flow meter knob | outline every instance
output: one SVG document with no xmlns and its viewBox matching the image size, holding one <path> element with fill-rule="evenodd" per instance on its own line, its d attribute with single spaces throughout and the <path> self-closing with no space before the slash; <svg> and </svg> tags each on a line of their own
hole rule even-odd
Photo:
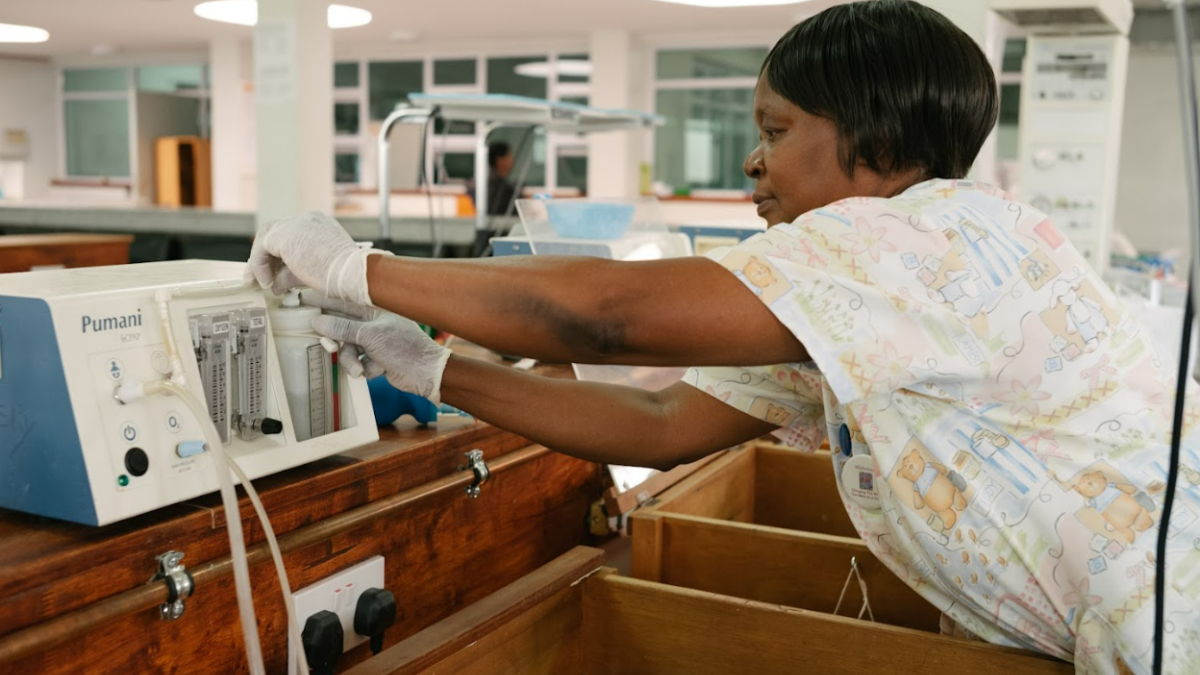
<svg viewBox="0 0 1200 675">
<path fill-rule="evenodd" d="M 260 429 L 263 434 L 269 435 L 273 435 L 281 433 L 283 429 L 283 423 L 279 420 L 268 418 L 264 418 L 260 425 Z"/>
</svg>

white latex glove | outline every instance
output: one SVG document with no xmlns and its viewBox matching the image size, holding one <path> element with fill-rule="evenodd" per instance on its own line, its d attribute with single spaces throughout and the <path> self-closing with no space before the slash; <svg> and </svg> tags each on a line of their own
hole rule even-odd
<svg viewBox="0 0 1200 675">
<path fill-rule="evenodd" d="M 339 355 L 339 364 L 352 376 L 364 375 L 369 378 L 383 374 L 392 385 L 403 391 L 430 399 L 435 405 L 440 404 L 440 390 L 443 373 L 451 352 L 431 339 L 415 322 L 383 310 L 376 310 L 372 319 L 362 320 L 324 314 L 313 321 L 313 329 L 323 336 L 344 343 Z M 346 314 L 361 314 L 366 308 L 353 308 L 313 295 L 302 296 L 303 302 Z"/>
<path fill-rule="evenodd" d="M 297 286 L 306 286 L 326 296 L 362 305 L 370 305 L 366 276 L 367 257 L 371 255 L 391 255 L 383 251 L 360 248 L 337 221 L 323 213 L 311 211 L 304 214 L 282 219 L 264 227 L 255 239 L 245 273 L 246 281 L 257 281 L 262 288 L 269 288 L 277 295 Z"/>
</svg>

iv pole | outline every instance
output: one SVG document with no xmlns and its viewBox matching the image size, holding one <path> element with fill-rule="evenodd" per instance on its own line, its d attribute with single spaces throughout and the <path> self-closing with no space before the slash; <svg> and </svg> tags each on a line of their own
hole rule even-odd
<svg viewBox="0 0 1200 675">
<path fill-rule="evenodd" d="M 1183 430 L 1182 422 L 1188 371 L 1188 361 L 1193 320 L 1196 308 L 1195 292 L 1200 286 L 1197 282 L 1200 277 L 1200 145 L 1197 138 L 1197 104 L 1190 19 L 1185 0 L 1164 0 L 1173 13 L 1179 64 L 1179 85 L 1183 131 L 1183 145 L 1185 156 L 1185 173 L 1188 191 L 1188 226 L 1191 256 L 1189 274 L 1189 286 L 1181 346 L 1181 361 L 1179 367 L 1166 491 L 1162 517 L 1159 524 L 1155 582 L 1155 622 L 1153 673 L 1157 675 L 1163 674 L 1164 630 L 1167 551 L 1169 523 L 1176 485 Z"/>
</svg>

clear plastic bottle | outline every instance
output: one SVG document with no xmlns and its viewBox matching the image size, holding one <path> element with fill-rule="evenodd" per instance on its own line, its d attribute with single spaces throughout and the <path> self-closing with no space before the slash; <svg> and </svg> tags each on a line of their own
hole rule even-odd
<svg viewBox="0 0 1200 675">
<path fill-rule="evenodd" d="M 271 309 L 269 315 L 286 396 L 297 440 L 302 441 L 328 433 L 329 401 L 329 359 L 320 341 L 320 336 L 312 330 L 312 321 L 320 315 L 320 308 L 300 306 L 297 297 L 290 294 L 283 299 L 283 306 Z M 321 395 L 321 401 L 313 401 L 313 395 Z M 314 371 L 314 363 L 320 369 L 319 373 Z M 314 409 L 319 414 L 314 417 Z"/>
</svg>

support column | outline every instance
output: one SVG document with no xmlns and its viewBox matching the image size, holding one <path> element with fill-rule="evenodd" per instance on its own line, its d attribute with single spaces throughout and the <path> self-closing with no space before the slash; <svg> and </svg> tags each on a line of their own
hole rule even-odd
<svg viewBox="0 0 1200 675">
<path fill-rule="evenodd" d="M 626 31 L 597 31 L 591 35 L 589 57 L 592 65 L 590 105 L 603 108 L 645 110 L 644 50 L 634 43 L 630 33 Z M 624 131 L 589 135 L 588 184 L 588 196 L 598 198 L 624 198 L 637 196 L 639 189 L 639 171 L 646 131 Z"/>
<path fill-rule="evenodd" d="M 248 211 L 255 209 L 255 157 L 254 146 L 255 114 L 253 106 L 253 61 L 250 41 L 223 35 L 210 43 L 209 74 L 212 166 L 221 168 L 212 175 L 214 211 Z"/>
<path fill-rule="evenodd" d="M 333 127 L 332 38 L 327 23 L 327 3 L 323 0 L 258 0 L 259 19 L 254 31 L 254 64 L 257 131 L 257 222 L 259 227 L 280 218 L 308 210 L 331 211 L 333 206 Z"/>
</svg>

